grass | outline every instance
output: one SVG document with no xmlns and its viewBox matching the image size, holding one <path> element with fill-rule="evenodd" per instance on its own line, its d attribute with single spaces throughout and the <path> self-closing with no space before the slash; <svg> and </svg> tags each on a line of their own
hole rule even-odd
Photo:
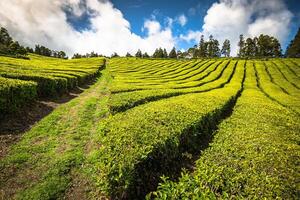
<svg viewBox="0 0 300 200">
<path fill-rule="evenodd" d="M 29 130 L 19 142 L 11 147 L 9 154 L 0 161 L 1 178 L 0 183 L 1 198 L 30 199 L 72 199 L 76 197 L 83 199 L 142 199 L 146 198 L 171 199 L 296 199 L 299 192 L 297 185 L 297 178 L 299 174 L 299 85 L 299 59 L 272 59 L 268 61 L 254 60 L 249 61 L 228 59 L 200 60 L 187 61 L 123 58 L 109 59 L 97 82 L 74 100 L 60 106 Z M 75 61 L 51 60 L 41 68 L 37 68 L 37 63 L 42 62 L 43 58 L 35 57 L 28 61 L 10 60 L 1 69 L 13 74 L 14 69 L 8 63 L 19 67 L 18 71 L 28 75 L 37 69 L 37 75 L 46 73 L 53 78 L 66 80 L 67 88 L 72 86 L 70 79 L 79 81 L 83 74 L 92 73 L 98 70 L 102 59 L 79 59 Z M 22 62 L 34 63 L 23 67 Z M 38 89 L 39 83 L 31 82 Z"/>
<path fill-rule="evenodd" d="M 72 60 L 65 60 L 46 57 L 35 55 L 29 55 L 30 60 L 18 59 L 0 56 L 0 101 L 1 99 L 0 110 L 4 113 L 12 112 L 23 106 L 28 102 L 33 100 L 37 97 L 53 97 L 69 91 L 75 87 L 88 81 L 89 81 L 97 76 L 103 67 L 105 60 L 102 58 L 82 59 Z"/>
<path fill-rule="evenodd" d="M 299 173 L 298 167 L 300 158 L 299 153 L 300 149 L 298 144 L 300 140 L 299 133 L 300 128 L 299 123 L 299 117 L 289 110 L 270 99 L 258 88 L 254 73 L 253 64 L 247 65 L 247 72 L 244 91 L 239 99 L 231 117 L 221 123 L 210 148 L 205 151 L 197 161 L 195 171 L 190 174 L 185 172 L 177 183 L 170 181 L 165 178 L 158 191 L 152 193 L 152 198 L 163 199 L 214 199 L 218 198 L 225 199 L 274 199 L 278 198 L 287 199 L 296 199 L 299 193 L 297 186 L 297 177 Z"/>
</svg>

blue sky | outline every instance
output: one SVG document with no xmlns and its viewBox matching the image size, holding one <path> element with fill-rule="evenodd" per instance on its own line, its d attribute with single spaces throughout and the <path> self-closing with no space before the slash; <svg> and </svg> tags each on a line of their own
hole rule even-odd
<svg viewBox="0 0 300 200">
<path fill-rule="evenodd" d="M 145 36 L 146 33 L 142 29 L 144 22 L 147 18 L 151 18 L 152 15 L 155 15 L 156 19 L 162 24 L 166 24 L 166 18 L 168 17 L 175 18 L 183 13 L 187 17 L 188 21 L 186 25 L 182 27 L 178 24 L 174 24 L 173 30 L 173 34 L 177 36 L 185 33 L 189 30 L 200 30 L 203 24 L 203 19 L 208 9 L 216 0 L 176 0 L 172 1 L 152 0 L 130 0 L 126 1 L 122 0 L 114 0 L 112 1 L 116 8 L 120 9 L 124 15 L 124 16 L 131 24 L 131 30 L 136 33 L 140 35 Z M 180 42 L 180 48 L 188 48 L 191 44 L 184 42 Z"/>
<path fill-rule="evenodd" d="M 140 35 L 146 35 L 142 30 L 143 24 L 146 19 L 151 17 L 152 14 L 155 14 L 157 19 L 162 23 L 164 23 L 166 17 L 174 18 L 181 14 L 185 14 L 188 19 L 187 23 L 183 28 L 178 24 L 175 25 L 174 32 L 175 35 L 185 34 L 188 30 L 202 30 L 203 23 L 203 19 L 205 16 L 207 11 L 214 2 L 219 2 L 215 0 L 174 0 L 170 1 L 156 0 L 112 0 L 115 7 L 121 10 L 125 18 L 130 22 L 132 31 Z M 295 35 L 297 31 L 300 26 L 300 4 L 299 0 L 284 0 L 287 7 L 294 15 L 291 23 L 290 30 L 287 41 L 290 41 Z M 187 48 L 191 45 L 190 43 L 182 42 L 179 48 Z M 282 45 L 284 50 L 289 42 L 286 42 Z"/>
<path fill-rule="evenodd" d="M 268 34 L 277 37 L 280 41 L 284 50 L 297 31 L 300 25 L 300 5 L 299 0 L 171 0 L 56 0 L 44 0 L 40 1 L 32 0 L 25 1 L 15 0 L 2 0 L 0 4 L 0 24 L 9 30 L 12 36 L 25 45 L 32 47 L 36 44 L 44 45 L 52 49 L 63 50 L 70 56 L 74 53 L 86 53 L 92 51 L 106 55 L 110 55 L 115 52 L 123 56 L 128 52 L 132 54 L 139 50 L 152 54 L 156 48 L 161 47 L 165 48 L 169 51 L 174 46 L 178 49 L 186 49 L 196 44 L 202 34 L 207 38 L 211 34 L 222 43 L 226 39 L 231 40 L 232 56 L 236 55 L 239 34 L 243 34 L 247 37 L 252 37 L 262 34 Z"/>
</svg>

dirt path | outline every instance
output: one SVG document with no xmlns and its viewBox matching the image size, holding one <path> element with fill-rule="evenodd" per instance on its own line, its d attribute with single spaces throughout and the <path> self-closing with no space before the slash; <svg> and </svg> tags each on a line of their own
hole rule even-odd
<svg viewBox="0 0 300 200">
<path fill-rule="evenodd" d="M 91 80 L 91 82 L 85 85 L 75 88 L 68 93 L 56 98 L 40 99 L 36 101 L 29 104 L 20 110 L 15 113 L 6 115 L 4 118 L 0 118 L 0 159 L 7 155 L 10 146 L 18 142 L 22 135 L 37 123 L 52 112 L 56 108 L 61 105 L 66 103 L 77 97 L 84 91 L 90 87 L 95 82 Z"/>
</svg>

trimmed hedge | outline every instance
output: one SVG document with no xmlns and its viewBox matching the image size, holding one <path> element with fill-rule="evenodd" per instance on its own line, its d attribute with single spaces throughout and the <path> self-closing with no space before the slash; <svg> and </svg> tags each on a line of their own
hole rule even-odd
<svg viewBox="0 0 300 200">
<path fill-rule="evenodd" d="M 163 199 L 297 199 L 299 196 L 299 187 L 297 188 L 299 173 L 300 148 L 299 145 L 300 139 L 299 135 L 300 125 L 299 117 L 288 109 L 282 106 L 265 95 L 258 86 L 254 69 L 251 61 L 247 66 L 247 72 L 245 84 L 245 88 L 234 109 L 232 116 L 221 123 L 210 148 L 204 151 L 199 160 L 196 162 L 195 171 L 192 173 L 183 172 L 182 176 L 178 182 L 169 181 L 165 176 L 157 191 L 148 195 L 148 198 Z"/>
<path fill-rule="evenodd" d="M 173 172 L 174 166 L 179 165 L 180 161 L 184 159 L 181 154 L 187 151 L 194 151 L 202 141 L 197 140 L 198 136 L 214 128 L 222 117 L 228 113 L 232 107 L 234 102 L 240 91 L 244 72 L 243 67 L 243 62 L 226 87 L 201 94 L 190 94 L 158 101 L 136 107 L 125 112 L 116 114 L 101 122 L 98 126 L 98 130 L 97 143 L 101 144 L 101 148 L 96 148 L 89 156 L 86 164 L 89 171 L 93 171 L 94 179 L 102 193 L 108 197 L 117 198 L 140 199 L 148 192 L 150 187 L 154 188 L 161 174 Z"/>
<path fill-rule="evenodd" d="M 25 81 L 10 79 L 0 77 L 0 116 L 2 116 L 7 113 L 15 111 L 22 106 L 27 102 L 36 98 L 37 94 L 37 83 L 30 81 Z"/>
</svg>

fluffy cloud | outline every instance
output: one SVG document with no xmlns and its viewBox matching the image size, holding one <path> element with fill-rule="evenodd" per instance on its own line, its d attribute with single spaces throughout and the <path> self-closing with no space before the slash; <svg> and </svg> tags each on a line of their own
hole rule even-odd
<svg viewBox="0 0 300 200">
<path fill-rule="evenodd" d="M 182 40 L 184 40 L 188 42 L 198 42 L 200 38 L 203 33 L 200 31 L 190 31 L 192 30 L 188 31 L 188 33 L 184 35 L 182 34 L 178 37 Z"/>
<path fill-rule="evenodd" d="M 205 17 L 204 18 L 203 31 L 190 31 L 185 35 L 181 35 L 181 39 L 188 41 L 199 41 L 201 33 L 207 37 L 211 34 L 216 38 L 223 42 L 226 39 L 230 39 L 232 46 L 232 54 L 236 56 L 237 50 L 237 43 L 240 34 L 244 34 L 247 37 L 253 37 L 262 34 L 268 34 L 277 37 L 283 44 L 289 32 L 289 26 L 292 18 L 292 14 L 286 7 L 283 0 L 263 0 L 265 1 L 257 0 L 220 0 L 219 2 L 215 3 L 209 8 Z"/>
<path fill-rule="evenodd" d="M 142 37 L 131 32 L 130 28 L 130 24 L 123 16 L 120 10 L 116 9 L 110 1 L 106 0 L 43 0 L 39 1 L 33 0 L 2 0 L 0 3 L 0 24 L 8 29 L 14 38 L 26 45 L 32 46 L 38 43 L 54 49 L 64 50 L 70 55 L 76 52 L 83 53 L 93 51 L 107 55 L 111 55 L 114 51 L 124 56 L 128 52 L 133 53 L 138 49 L 151 53 L 159 46 L 167 48 L 169 51 L 175 44 L 175 40 L 173 37 L 171 27 L 162 28 L 159 22 L 154 19 L 145 21 L 144 28 L 147 32 L 146 36 Z M 79 19 L 86 12 L 90 17 L 89 19 L 90 25 L 89 29 L 78 31 L 68 22 L 68 17 L 67 13 L 71 14 L 71 17 Z"/>
<path fill-rule="evenodd" d="M 181 15 L 177 18 L 178 23 L 182 26 L 186 26 L 185 25 L 187 22 L 187 17 L 183 14 Z"/>
</svg>

